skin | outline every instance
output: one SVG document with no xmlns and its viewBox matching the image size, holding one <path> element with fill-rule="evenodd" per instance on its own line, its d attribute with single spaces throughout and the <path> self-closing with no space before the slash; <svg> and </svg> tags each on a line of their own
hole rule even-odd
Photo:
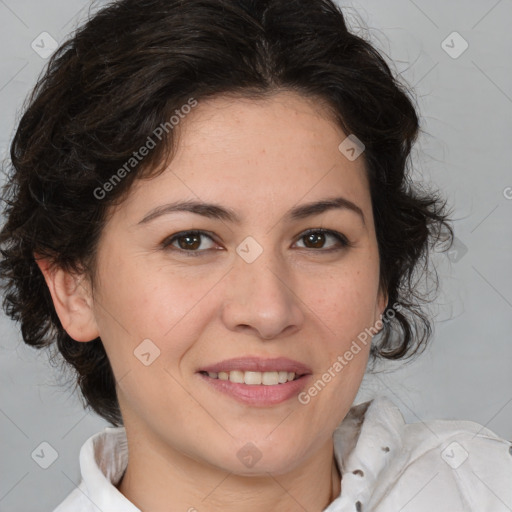
<svg viewBox="0 0 512 512">
<path fill-rule="evenodd" d="M 85 342 L 101 336 L 116 378 L 119 401 L 127 433 L 130 460 L 119 490 L 141 510 L 194 510 L 200 511 L 323 510 L 340 492 L 340 476 L 333 460 L 332 434 L 353 403 L 365 372 L 370 342 L 305 406 L 295 398 L 269 407 L 250 407 L 212 389 L 197 375 L 198 368 L 237 356 L 288 357 L 308 364 L 314 372 L 309 381 L 312 385 L 349 347 L 358 334 L 375 324 L 383 312 L 388 298 L 379 290 L 379 258 L 370 196 L 363 155 L 351 162 L 337 149 L 346 136 L 318 103 L 292 92 L 281 92 L 265 100 L 218 98 L 202 101 L 181 123 L 178 151 L 167 169 L 155 179 L 135 181 L 126 200 L 113 211 L 102 233 L 97 254 L 98 275 L 92 288 L 86 276 L 72 275 L 39 261 L 63 326 L 74 339 Z M 188 212 L 166 214 L 139 225 L 140 220 L 157 206 L 188 198 L 216 203 L 235 211 L 243 220 L 237 224 Z M 365 220 L 349 209 L 336 209 L 291 222 L 284 218 L 288 210 L 299 205 L 341 195 L 361 208 Z M 194 245 L 197 257 L 187 255 L 183 238 L 165 249 L 161 242 L 178 232 L 192 229 L 207 230 L 214 240 L 204 236 Z M 352 245 L 345 248 L 330 234 L 316 244 L 303 235 L 310 228 L 325 228 L 344 234 Z M 264 250 L 254 262 L 248 264 L 235 250 L 250 235 Z M 159 348 L 161 354 L 146 367 L 133 353 L 145 338 Z M 262 458 L 252 467 L 246 467 L 236 454 L 248 442 L 255 444 Z"/>
</svg>

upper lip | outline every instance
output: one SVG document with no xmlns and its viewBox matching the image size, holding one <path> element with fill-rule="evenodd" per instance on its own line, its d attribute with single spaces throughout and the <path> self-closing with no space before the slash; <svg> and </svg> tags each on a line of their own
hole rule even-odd
<svg viewBox="0 0 512 512">
<path fill-rule="evenodd" d="M 216 373 L 221 372 L 229 372 L 234 370 L 247 371 L 263 372 L 282 371 L 293 372 L 297 375 L 311 374 L 311 369 L 307 366 L 297 361 L 285 357 L 273 358 L 247 357 L 240 357 L 226 360 L 210 365 L 205 366 L 200 368 L 199 371 L 212 372 Z"/>
</svg>

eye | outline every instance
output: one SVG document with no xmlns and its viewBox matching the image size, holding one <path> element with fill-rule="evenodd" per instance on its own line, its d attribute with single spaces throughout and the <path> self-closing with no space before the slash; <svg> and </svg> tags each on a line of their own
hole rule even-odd
<svg viewBox="0 0 512 512">
<path fill-rule="evenodd" d="M 351 246 L 351 244 L 344 235 L 335 231 L 318 228 L 316 229 L 311 229 L 301 235 L 299 240 L 305 240 L 307 244 L 311 244 L 312 246 L 304 248 L 309 249 L 309 248 L 318 249 L 322 249 L 325 243 L 326 238 L 330 237 L 338 243 L 333 245 L 335 246 L 328 249 L 324 249 L 322 252 L 332 251 Z"/>
<path fill-rule="evenodd" d="M 211 247 L 205 247 L 201 240 L 204 238 L 213 242 L 213 238 L 204 232 L 197 230 L 191 230 L 177 233 L 166 239 L 161 244 L 163 248 L 170 248 L 179 251 L 189 253 L 186 255 L 196 256 L 203 252 L 213 248 Z"/>
<path fill-rule="evenodd" d="M 214 249 L 214 246 L 204 247 L 203 238 L 215 243 L 212 237 L 204 231 L 196 230 L 190 230 L 177 233 L 165 239 L 161 244 L 162 248 L 176 251 L 187 254 L 187 256 L 199 256 L 206 251 Z M 324 249 L 318 252 L 329 252 L 343 249 L 352 245 L 344 235 L 335 231 L 319 228 L 311 229 L 305 232 L 300 236 L 299 240 L 304 239 L 309 246 L 305 246 L 304 249 Z M 329 248 L 324 248 L 325 242 L 329 237 L 336 242 Z"/>
</svg>

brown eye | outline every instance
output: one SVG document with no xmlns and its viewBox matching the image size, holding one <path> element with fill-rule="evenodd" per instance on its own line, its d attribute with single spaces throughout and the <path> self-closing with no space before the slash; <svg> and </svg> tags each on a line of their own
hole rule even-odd
<svg viewBox="0 0 512 512">
<path fill-rule="evenodd" d="M 198 248 L 201 244 L 201 236 L 196 234 L 188 235 L 181 236 L 176 239 L 180 248 L 185 250 L 189 249 L 193 250 Z"/>
<path fill-rule="evenodd" d="M 324 249 L 324 251 L 328 251 L 348 247 L 350 244 L 344 235 L 335 231 L 320 229 L 311 229 L 301 236 L 299 240 L 303 240 L 307 249 Z M 334 239 L 337 243 L 326 249 L 323 247 L 329 238 Z"/>
<path fill-rule="evenodd" d="M 322 248 L 325 242 L 326 237 L 324 233 L 320 233 L 316 232 L 315 233 L 311 233 L 303 237 L 306 242 L 306 245 L 310 243 L 312 244 L 312 247 L 317 248 Z"/>
<path fill-rule="evenodd" d="M 189 253 L 186 255 L 197 256 L 213 247 L 204 247 L 204 239 L 207 239 L 213 242 L 212 237 L 202 231 L 197 231 L 192 231 L 180 232 L 169 237 L 162 242 L 162 247 L 166 249 L 170 249 L 183 252 L 184 253 Z"/>
</svg>

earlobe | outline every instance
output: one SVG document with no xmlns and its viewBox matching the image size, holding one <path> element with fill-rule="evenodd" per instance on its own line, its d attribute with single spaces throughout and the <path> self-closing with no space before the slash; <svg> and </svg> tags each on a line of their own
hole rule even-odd
<svg viewBox="0 0 512 512">
<path fill-rule="evenodd" d="M 84 274 L 73 273 L 52 265 L 49 259 L 34 254 L 35 260 L 43 275 L 50 292 L 56 312 L 63 327 L 70 337 L 76 341 L 83 342 L 91 341 L 99 336 L 93 309 L 93 301 L 90 287 Z"/>
</svg>

